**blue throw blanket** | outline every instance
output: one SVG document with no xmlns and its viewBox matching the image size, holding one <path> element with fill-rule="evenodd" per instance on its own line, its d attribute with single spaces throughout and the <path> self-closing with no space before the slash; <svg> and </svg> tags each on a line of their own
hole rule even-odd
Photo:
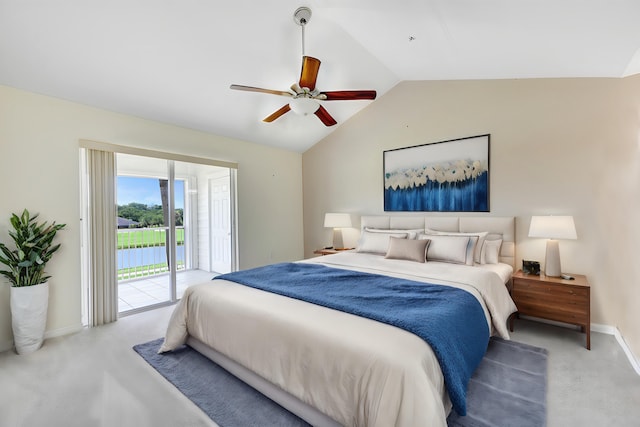
<svg viewBox="0 0 640 427">
<path fill-rule="evenodd" d="M 248 286 L 361 316 L 402 328 L 424 339 L 432 348 L 439 362 L 453 407 L 458 414 L 466 415 L 466 391 L 469 380 L 486 352 L 489 339 L 489 331 L 482 307 L 473 295 L 461 289 L 372 274 L 302 263 L 281 263 L 223 275 L 213 278 L 228 280 Z"/>
</svg>

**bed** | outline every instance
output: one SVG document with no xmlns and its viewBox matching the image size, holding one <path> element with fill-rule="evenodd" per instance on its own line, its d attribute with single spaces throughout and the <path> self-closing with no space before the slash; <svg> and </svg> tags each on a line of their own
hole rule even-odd
<svg viewBox="0 0 640 427">
<path fill-rule="evenodd" d="M 217 280 L 189 287 L 172 315 L 161 352 L 170 351 L 186 343 L 311 424 L 317 426 L 353 425 L 358 426 L 420 425 L 445 426 L 452 402 L 445 376 L 451 371 L 441 364 L 443 356 L 437 345 L 430 345 L 416 334 L 389 324 L 227 280 Z M 481 312 L 483 319 L 468 328 L 486 328 L 487 334 L 508 338 L 507 319 L 516 309 L 505 285 L 513 274 L 515 222 L 513 217 L 475 217 L 363 216 L 361 220 L 361 237 L 357 250 L 302 261 L 292 266 L 299 269 L 319 269 L 336 273 L 382 276 L 394 280 L 427 283 L 470 295 Z M 419 240 L 426 240 L 427 262 L 412 261 Z M 474 339 L 488 341 L 488 337 Z"/>
</svg>

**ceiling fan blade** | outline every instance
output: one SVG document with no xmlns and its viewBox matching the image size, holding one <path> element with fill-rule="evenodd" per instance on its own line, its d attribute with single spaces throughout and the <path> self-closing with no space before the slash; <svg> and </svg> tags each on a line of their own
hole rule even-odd
<svg viewBox="0 0 640 427">
<path fill-rule="evenodd" d="M 318 110 L 314 113 L 326 126 L 332 126 L 338 123 L 335 120 L 328 112 L 323 106 L 319 106 Z"/>
<path fill-rule="evenodd" d="M 321 61 L 313 57 L 307 56 L 303 56 L 303 60 L 301 73 L 299 82 L 299 86 L 303 88 L 307 88 L 312 92 L 315 88 L 317 77 Z"/>
<path fill-rule="evenodd" d="M 230 85 L 230 89 L 246 91 L 264 93 L 284 96 L 293 97 L 292 93 L 286 91 L 282 91 L 260 88 L 233 84 Z"/>
<path fill-rule="evenodd" d="M 290 111 L 290 107 L 289 104 L 285 104 L 284 106 L 269 116 L 262 120 L 265 122 L 272 122 L 289 111 Z"/>
<path fill-rule="evenodd" d="M 377 94 L 375 90 L 348 90 L 346 91 L 334 91 L 322 92 L 319 94 L 319 98 L 325 100 L 331 101 L 332 100 L 374 100 Z M 322 95 L 326 96 L 325 99 Z"/>
</svg>

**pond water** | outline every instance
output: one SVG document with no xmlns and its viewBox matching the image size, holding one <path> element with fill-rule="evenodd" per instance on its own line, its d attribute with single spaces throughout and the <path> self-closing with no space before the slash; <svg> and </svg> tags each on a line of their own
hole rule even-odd
<svg viewBox="0 0 640 427">
<path fill-rule="evenodd" d="M 148 265 L 163 264 L 167 263 L 166 246 L 156 246 L 153 247 L 122 249 L 117 251 L 117 268 L 119 269 L 136 267 Z M 185 261 L 185 255 L 184 246 L 181 245 L 176 247 L 176 258 L 179 263 Z"/>
</svg>

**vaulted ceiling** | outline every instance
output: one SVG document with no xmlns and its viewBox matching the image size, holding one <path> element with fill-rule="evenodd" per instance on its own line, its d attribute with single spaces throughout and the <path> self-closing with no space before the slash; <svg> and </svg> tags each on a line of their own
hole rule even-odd
<svg viewBox="0 0 640 427">
<path fill-rule="evenodd" d="M 290 112 L 270 124 L 261 120 L 287 103 L 289 98 L 268 94 L 235 91 L 228 89 L 232 83 L 285 91 L 299 78 L 302 51 L 301 28 L 294 22 L 293 13 L 300 6 L 309 6 L 313 12 L 305 31 L 306 54 L 322 60 L 317 82 L 319 90 L 376 89 L 379 98 L 402 80 L 496 79 L 562 77 L 620 77 L 640 72 L 640 0 L 406 0 L 399 2 L 384 0 L 258 0 L 183 0 L 179 1 L 137 0 L 0 0 L 0 84 L 114 111 L 248 141 L 303 152 L 374 101 L 321 101 L 339 124 L 327 128 L 314 116 L 299 116 Z"/>
</svg>

